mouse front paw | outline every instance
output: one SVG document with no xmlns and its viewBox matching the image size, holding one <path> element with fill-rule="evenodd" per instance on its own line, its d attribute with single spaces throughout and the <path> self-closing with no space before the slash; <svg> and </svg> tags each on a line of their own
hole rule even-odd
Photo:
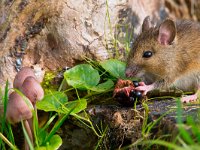
<svg viewBox="0 0 200 150">
<path fill-rule="evenodd" d="M 141 91 L 143 96 L 145 95 L 150 91 L 154 89 L 154 85 L 153 84 L 149 85 L 147 85 L 143 82 L 139 82 L 139 86 L 135 88 L 135 90 L 140 91 Z"/>
<path fill-rule="evenodd" d="M 134 89 L 139 86 L 139 82 L 136 81 L 126 80 L 119 79 L 116 84 L 115 87 L 113 94 L 113 97 L 116 101 L 125 106 L 132 106 L 137 102 L 141 101 L 142 97 L 143 98 L 142 94 L 143 93 L 137 90 Z"/>
</svg>

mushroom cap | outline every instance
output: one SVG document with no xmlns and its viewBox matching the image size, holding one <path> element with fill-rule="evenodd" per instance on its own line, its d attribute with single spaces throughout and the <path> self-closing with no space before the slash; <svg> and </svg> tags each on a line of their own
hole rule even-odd
<svg viewBox="0 0 200 150">
<path fill-rule="evenodd" d="M 36 77 L 33 70 L 29 67 L 23 67 L 17 74 L 15 77 L 13 84 L 13 87 L 19 89 L 20 89 L 20 88 L 22 85 L 24 81 L 28 76 L 32 76 L 32 77 L 36 78 Z"/>
<path fill-rule="evenodd" d="M 33 103 L 31 104 L 35 104 L 37 100 L 41 100 L 44 96 L 44 91 L 40 84 L 34 77 L 30 76 L 26 78 L 23 83 L 20 89 L 25 96 Z"/>
<path fill-rule="evenodd" d="M 6 117 L 9 122 L 13 124 L 16 123 L 20 122 L 22 120 L 26 120 L 32 118 L 32 113 L 30 109 L 23 99 L 18 93 L 14 91 L 15 92 L 12 92 L 9 96 L 8 104 L 7 106 Z"/>
</svg>

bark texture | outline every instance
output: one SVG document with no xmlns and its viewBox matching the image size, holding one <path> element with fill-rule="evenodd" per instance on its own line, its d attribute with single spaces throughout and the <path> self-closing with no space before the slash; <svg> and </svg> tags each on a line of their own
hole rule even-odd
<svg viewBox="0 0 200 150">
<path fill-rule="evenodd" d="M 7 78 L 12 84 L 12 82 L 17 70 L 19 70 L 21 66 L 33 66 L 38 76 L 42 78 L 42 76 L 46 70 L 56 70 L 66 66 L 71 67 L 79 63 L 83 62 L 85 57 L 97 60 L 100 60 L 118 56 L 121 59 L 125 59 L 127 53 L 125 49 L 125 43 L 127 42 L 127 38 L 131 41 L 133 41 L 135 36 L 140 32 L 141 23 L 146 16 L 149 15 L 155 20 L 162 20 L 167 17 L 178 18 L 191 18 L 195 20 L 199 19 L 199 10 L 197 9 L 200 3 L 187 0 L 183 1 L 181 0 L 171 1 L 165 0 L 159 1 L 147 0 L 149 1 L 131 0 L 100 0 L 96 1 L 90 0 L 86 1 L 82 0 L 60 0 L 56 1 L 50 0 L 47 1 L 43 0 L 38 1 L 34 0 L 2 0 L 0 7 L 0 86 L 4 85 Z"/>
</svg>

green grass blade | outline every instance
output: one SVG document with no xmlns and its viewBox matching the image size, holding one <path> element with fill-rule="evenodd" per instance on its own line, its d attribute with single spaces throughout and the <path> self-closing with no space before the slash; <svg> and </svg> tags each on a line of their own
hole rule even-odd
<svg viewBox="0 0 200 150">
<path fill-rule="evenodd" d="M 1 133 L 4 133 L 4 129 L 6 128 L 6 114 L 8 99 L 8 92 L 9 90 L 8 85 L 8 81 L 7 79 L 6 84 L 4 94 L 2 101 L 3 100 L 2 102 L 4 107 L 3 110 L 4 110 L 3 115 L 1 127 Z M 1 142 L 0 147 L 1 149 L 1 147 L 5 149 L 5 146 L 3 142 L 2 143 L 2 139 L 0 139 L 0 144 Z"/>
<path fill-rule="evenodd" d="M 97 144 L 94 150 L 97 150 L 100 145 L 102 142 L 104 137 L 105 137 L 108 130 L 108 126 L 107 125 L 105 129 L 102 134 L 102 135 Z"/>
<path fill-rule="evenodd" d="M 71 109 L 67 114 L 61 116 L 59 120 L 57 121 L 52 129 L 49 134 L 44 141 L 44 143 L 48 142 L 56 132 L 61 126 L 70 114 L 73 110 L 75 108 Z"/>
<path fill-rule="evenodd" d="M 171 148 L 175 150 L 183 150 L 183 148 L 179 146 L 178 146 L 175 144 L 161 140 L 150 140 L 146 141 L 142 141 L 141 144 L 145 144 L 145 145 L 149 144 L 154 145 L 155 144 L 167 147 L 167 148 Z"/>
<path fill-rule="evenodd" d="M 147 128 L 147 122 L 149 110 L 148 105 L 145 103 L 141 104 L 143 105 L 145 111 L 144 118 L 142 125 L 142 135 L 145 136 L 146 126 Z"/>
<path fill-rule="evenodd" d="M 5 127 L 6 123 L 5 125 L 6 121 L 6 114 L 8 99 L 8 90 L 9 92 L 8 85 L 8 80 L 6 83 L 5 92 L 3 98 L 3 102 L 4 110 L 3 115 L 2 126 L 1 130 L 2 134 Z"/>
<path fill-rule="evenodd" d="M 58 115 L 57 113 L 51 117 L 44 126 L 45 127 L 42 127 L 41 131 L 43 131 L 47 129 L 53 121 Z"/>
<path fill-rule="evenodd" d="M 13 136 L 12 128 L 10 123 L 7 124 L 9 135 L 8 133 L 9 137 L 8 135 L 9 138 L 7 139 L 9 139 L 11 143 L 15 145 L 14 134 Z"/>
<path fill-rule="evenodd" d="M 17 147 L 14 146 L 2 133 L 0 133 L 0 137 L 5 143 L 9 145 L 11 149 L 16 150 L 18 150 Z"/>
<path fill-rule="evenodd" d="M 189 133 L 185 128 L 185 125 L 181 124 L 180 125 L 179 123 L 178 128 L 180 132 L 180 136 L 181 134 L 182 139 L 184 139 L 187 143 L 193 145 L 191 144 L 195 144 L 195 141 L 194 143 L 193 139 Z"/>
<path fill-rule="evenodd" d="M 30 150 L 34 150 L 34 148 L 31 142 L 27 132 L 24 126 L 24 124 L 22 120 L 21 123 L 23 131 L 25 138 L 27 141 L 30 148 Z"/>
<path fill-rule="evenodd" d="M 33 132 L 35 140 L 35 143 L 37 147 L 39 146 L 38 137 L 38 131 L 39 127 L 38 123 L 37 110 L 35 106 L 35 111 L 33 113 Z"/>
<path fill-rule="evenodd" d="M 193 134 L 196 138 L 197 142 L 200 143 L 200 125 L 195 123 L 194 118 L 191 116 L 190 115 L 187 119 L 187 124 L 191 126 L 191 129 Z"/>
<path fill-rule="evenodd" d="M 181 104 L 180 97 L 177 101 L 177 118 L 178 128 L 180 132 L 181 137 L 189 144 L 194 144 L 193 138 L 191 136 L 187 130 L 185 128 L 187 127 L 183 124 L 182 117 L 182 113 L 183 115 L 182 111 L 183 111 L 181 107 L 182 103 Z"/>
<path fill-rule="evenodd" d="M 182 113 L 183 115 L 182 110 L 181 106 L 182 108 L 182 106 L 180 98 L 178 98 L 177 101 L 177 123 L 182 124 L 183 123 L 182 118 Z"/>
<path fill-rule="evenodd" d="M 133 143 L 130 145 L 120 148 L 120 150 L 128 150 L 135 146 L 140 145 L 144 140 L 144 138 L 139 138 L 141 139 L 138 139 Z"/>
</svg>

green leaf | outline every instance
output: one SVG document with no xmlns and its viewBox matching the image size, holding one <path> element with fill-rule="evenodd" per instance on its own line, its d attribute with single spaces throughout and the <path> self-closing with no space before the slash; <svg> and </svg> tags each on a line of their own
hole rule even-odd
<svg viewBox="0 0 200 150">
<path fill-rule="evenodd" d="M 62 144 L 62 140 L 60 136 L 59 135 L 56 135 L 52 136 L 52 137 L 48 143 L 46 143 L 46 146 L 36 147 L 35 150 L 55 150 L 59 149 L 59 148 Z"/>
<path fill-rule="evenodd" d="M 67 111 L 64 113 L 68 113 L 71 109 L 73 111 L 70 113 L 78 113 L 83 110 L 86 109 L 87 105 L 87 103 L 86 99 L 81 99 L 79 100 L 71 101 L 66 104 Z"/>
<path fill-rule="evenodd" d="M 108 73 L 109 71 L 109 74 L 116 78 L 123 78 L 121 79 L 125 78 L 125 71 L 126 65 L 125 63 L 115 59 L 108 59 L 110 60 L 106 60 L 102 62 L 100 62 L 100 64 Z"/>
<path fill-rule="evenodd" d="M 60 136 L 59 135 L 55 135 L 51 138 L 50 143 L 50 148 L 52 148 L 52 150 L 57 150 L 62 144 L 62 140 Z"/>
<path fill-rule="evenodd" d="M 68 113 L 72 108 L 74 110 L 70 113 L 77 113 L 83 110 L 87 107 L 87 103 L 86 99 L 82 99 L 74 101 L 72 101 L 68 102 L 68 98 L 67 97 L 64 93 L 60 92 L 54 92 L 50 94 L 49 94 L 44 97 L 42 101 L 38 101 L 36 104 L 37 108 L 41 110 L 48 111 L 54 111 L 60 113 L 64 113 L 64 114 Z"/>
<path fill-rule="evenodd" d="M 60 113 L 64 113 L 66 111 L 63 108 L 64 105 L 68 100 L 67 96 L 63 93 L 62 92 L 58 92 L 56 91 L 44 96 L 44 98 L 40 101 L 37 102 L 36 105 L 38 109 L 43 110 L 48 112 L 49 111 L 55 111 Z"/>
<path fill-rule="evenodd" d="M 90 90 L 97 92 L 104 92 L 110 89 L 114 86 L 114 82 L 110 79 L 109 79 L 105 82 L 100 84 L 95 87 L 90 88 Z"/>
<path fill-rule="evenodd" d="M 86 64 L 80 64 L 68 70 L 64 73 L 64 77 L 69 85 L 73 86 L 75 88 L 84 89 L 84 90 L 89 88 L 92 87 L 96 86 L 99 82 L 100 81 L 100 77 L 98 71 L 91 66 L 92 65 Z"/>
</svg>

